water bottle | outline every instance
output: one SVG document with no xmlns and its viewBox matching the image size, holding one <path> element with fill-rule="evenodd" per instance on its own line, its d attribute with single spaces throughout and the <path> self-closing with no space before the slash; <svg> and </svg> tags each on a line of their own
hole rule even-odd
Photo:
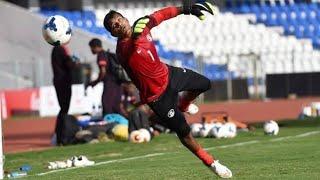
<svg viewBox="0 0 320 180">
<path fill-rule="evenodd" d="M 13 171 L 15 172 L 10 172 L 12 173 L 8 174 L 8 178 L 16 178 L 24 176 L 27 176 L 27 172 L 21 171 Z"/>
<path fill-rule="evenodd" d="M 51 145 L 56 146 L 57 146 L 57 137 L 55 132 L 51 138 Z"/>
</svg>

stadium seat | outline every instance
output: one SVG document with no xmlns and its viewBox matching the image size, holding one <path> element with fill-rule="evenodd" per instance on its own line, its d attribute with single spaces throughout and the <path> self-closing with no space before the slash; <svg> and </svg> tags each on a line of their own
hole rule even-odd
<svg viewBox="0 0 320 180">
<path fill-rule="evenodd" d="M 315 3 L 307 4 L 303 3 L 297 4 L 285 3 L 285 1 L 247 1 L 230 1 L 226 3 L 230 11 L 223 12 L 215 16 L 208 16 L 205 21 L 201 22 L 197 18 L 190 16 L 180 16 L 163 23 L 152 30 L 153 39 L 157 41 L 158 54 L 169 62 L 177 60 L 181 62 L 183 66 L 193 69 L 197 68 L 196 57 L 201 57 L 205 65 L 204 71 L 205 75 L 214 80 L 223 79 L 228 68 L 217 68 L 217 66 L 225 65 L 229 61 L 229 68 L 233 73 L 234 77 L 238 75 L 252 77 L 253 72 L 244 70 L 253 64 L 247 60 L 245 64 L 241 58 L 235 58 L 233 57 L 244 56 L 254 53 L 262 63 L 266 65 L 265 69 L 266 73 L 279 73 L 288 72 L 292 70 L 291 66 L 293 54 L 300 53 L 310 53 L 310 62 L 303 64 L 303 58 L 294 59 L 303 66 L 299 70 L 305 72 L 319 67 L 319 63 L 311 62 L 312 59 L 316 59 L 318 54 L 316 49 L 320 48 L 320 25 L 316 18 L 320 15 L 320 9 Z M 110 3 L 110 6 L 98 9 L 94 12 L 90 11 L 68 13 L 74 25 L 91 32 L 111 37 L 112 36 L 103 29 L 102 21 L 109 8 L 114 6 L 129 19 L 131 24 L 138 18 L 150 13 L 168 4 L 149 2 L 147 4 L 137 3 L 116 4 Z M 53 14 L 53 11 L 40 11 L 44 14 Z M 282 27 L 282 31 L 267 27 Z"/>
</svg>

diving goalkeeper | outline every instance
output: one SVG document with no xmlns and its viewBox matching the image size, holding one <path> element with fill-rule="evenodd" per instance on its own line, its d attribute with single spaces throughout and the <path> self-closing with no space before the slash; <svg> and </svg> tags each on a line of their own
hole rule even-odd
<svg viewBox="0 0 320 180">
<path fill-rule="evenodd" d="M 104 26 L 113 36 L 118 38 L 116 51 L 119 61 L 130 77 L 132 81 L 136 86 L 140 93 L 141 103 L 148 104 L 151 108 L 170 129 L 175 131 L 181 142 L 185 146 L 195 155 L 208 167 L 219 176 L 223 178 L 228 178 L 232 177 L 232 172 L 204 150 L 195 140 L 190 133 L 190 128 L 186 121 L 183 112 L 195 113 L 194 109 L 195 105 L 191 103 L 196 97 L 211 88 L 209 79 L 189 69 L 173 67 L 161 62 L 156 50 L 150 31 L 154 27 L 158 25 L 163 21 L 173 18 L 181 14 L 189 14 L 197 16 L 202 21 L 205 17 L 202 11 L 214 14 L 214 8 L 210 3 L 204 2 L 191 5 L 193 6 L 173 7 L 167 7 L 157 11 L 150 15 L 141 18 L 136 21 L 131 28 L 128 19 L 117 12 L 112 10 L 104 17 Z M 179 92 L 183 92 L 181 96 L 178 95 Z"/>
</svg>

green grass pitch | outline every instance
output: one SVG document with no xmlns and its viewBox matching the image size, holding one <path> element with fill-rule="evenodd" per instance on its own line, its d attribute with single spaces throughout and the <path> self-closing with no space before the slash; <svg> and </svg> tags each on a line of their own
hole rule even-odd
<svg viewBox="0 0 320 180">
<path fill-rule="evenodd" d="M 79 145 L 64 147 L 59 147 L 44 151 L 13 154 L 6 155 L 5 162 L 5 170 L 15 170 L 24 164 L 28 164 L 32 166 L 32 170 L 25 179 L 88 179 L 92 180 L 99 179 L 117 179 L 121 180 L 126 179 L 171 179 L 216 179 L 218 178 L 195 157 L 180 144 L 176 136 L 172 134 L 166 134 L 156 138 L 149 143 L 145 144 L 133 144 L 122 142 L 115 142 L 90 145 Z M 278 136 L 265 136 L 262 129 L 258 128 L 252 132 L 243 132 L 233 139 L 198 138 L 198 141 L 214 155 L 224 164 L 228 166 L 233 172 L 234 179 L 320 179 L 320 119 L 304 121 L 284 122 L 280 122 L 280 132 Z M 64 160 L 74 155 L 85 155 L 90 159 L 100 164 L 90 167 L 72 169 L 54 172 L 40 176 L 38 174 L 50 171 L 46 169 L 48 161 Z"/>
</svg>

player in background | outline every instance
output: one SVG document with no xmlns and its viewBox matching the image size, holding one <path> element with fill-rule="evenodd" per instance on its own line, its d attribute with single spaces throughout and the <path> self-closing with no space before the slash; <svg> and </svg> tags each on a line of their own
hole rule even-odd
<svg viewBox="0 0 320 180">
<path fill-rule="evenodd" d="M 96 38 L 93 38 L 89 43 L 90 48 L 92 53 L 97 55 L 97 64 L 99 68 L 99 74 L 97 78 L 93 81 L 89 82 L 88 86 L 92 86 L 93 87 L 97 84 L 102 81 L 104 85 L 102 97 L 102 101 L 103 115 L 114 113 L 123 114 L 122 110 L 120 107 L 122 91 L 121 83 L 117 82 L 115 75 L 111 73 L 111 64 L 108 58 L 107 53 L 104 49 L 103 49 L 101 40 Z"/>
<path fill-rule="evenodd" d="M 111 10 L 105 17 L 104 22 L 104 26 L 113 36 L 118 38 L 116 53 L 121 64 L 127 72 L 129 76 L 140 92 L 141 103 L 147 103 L 151 108 L 171 130 L 175 131 L 181 142 L 187 148 L 201 160 L 208 167 L 219 176 L 223 178 L 228 178 L 232 177 L 232 172 L 226 166 L 222 165 L 209 154 L 195 141 L 190 132 L 190 128 L 186 121 L 183 112 L 189 111 L 191 102 L 199 95 L 210 88 L 210 80 L 207 78 L 189 69 L 173 67 L 161 62 L 158 55 L 150 33 L 150 30 L 164 21 L 182 14 L 191 14 L 196 16 L 202 21 L 205 17 L 201 11 L 206 11 L 212 14 L 214 13 L 214 8 L 210 3 L 205 2 L 193 4 L 191 7 L 167 7 L 157 11 L 150 15 L 140 18 L 134 24 L 132 28 L 128 20 L 118 12 Z M 183 95 L 179 97 L 178 93 L 183 91 Z"/>
<path fill-rule="evenodd" d="M 57 118 L 55 130 L 56 136 L 56 144 L 58 145 L 62 144 L 62 129 L 64 116 L 68 114 L 68 112 L 70 104 L 71 97 L 72 75 L 72 70 L 79 64 L 77 61 L 73 61 L 73 59 L 71 55 L 67 46 L 66 45 L 62 45 L 60 46 L 56 46 L 52 49 L 51 58 L 51 64 L 53 72 L 53 84 L 55 88 L 60 108 Z"/>
</svg>

